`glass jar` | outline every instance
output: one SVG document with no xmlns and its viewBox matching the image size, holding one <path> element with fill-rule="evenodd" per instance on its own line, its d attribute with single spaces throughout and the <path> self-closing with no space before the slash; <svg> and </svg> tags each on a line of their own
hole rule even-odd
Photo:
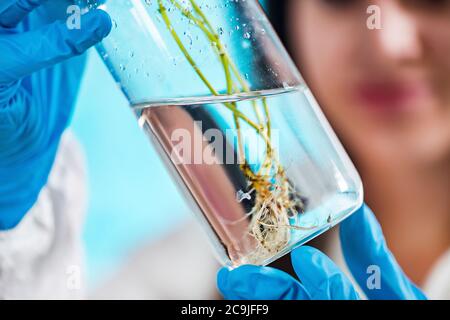
<svg viewBox="0 0 450 320">
<path fill-rule="evenodd" d="M 139 123 L 160 153 L 211 239 L 218 257 L 223 264 L 232 267 L 244 264 L 266 265 L 339 223 L 362 205 L 363 194 L 362 183 L 356 170 L 256 0 L 122 0 L 106 1 L 84 0 L 82 4 L 85 10 L 98 8 L 109 12 L 113 22 L 113 32 L 96 48 L 129 101 Z"/>
</svg>

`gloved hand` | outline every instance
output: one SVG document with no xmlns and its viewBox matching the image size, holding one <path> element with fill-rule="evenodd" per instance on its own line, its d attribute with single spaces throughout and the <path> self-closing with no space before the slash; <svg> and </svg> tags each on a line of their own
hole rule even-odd
<svg viewBox="0 0 450 320">
<path fill-rule="evenodd" d="M 109 34 L 112 24 L 108 15 L 103 11 L 92 11 L 81 18 L 81 29 L 69 30 L 65 21 L 52 21 L 44 0 L 2 0 L 0 6 L 0 230 L 10 229 L 16 226 L 36 201 L 40 191 L 45 185 L 55 157 L 60 138 L 70 120 L 85 61 L 83 56 L 63 62 L 69 58 L 79 55 Z M 69 1 L 57 0 L 64 6 L 61 12 L 65 13 Z M 51 0 L 53 11 L 55 7 L 55 0 Z"/>
<path fill-rule="evenodd" d="M 334 299 L 343 300 L 358 299 L 359 295 L 349 280 L 328 257 L 316 249 L 307 246 L 303 246 L 293 251 L 291 255 L 293 267 L 301 283 L 289 275 L 279 270 L 268 267 L 243 266 L 230 271 L 224 268 L 219 271 L 218 278 L 218 287 L 225 297 L 229 299 L 261 299 L 265 300 L 286 299 L 308 300 L 313 299 L 323 300 Z M 424 294 L 413 284 L 406 277 L 387 247 L 380 227 L 375 217 L 368 207 L 364 206 L 340 224 L 340 236 L 343 252 L 349 269 L 361 288 L 369 299 L 425 299 Z M 367 282 L 370 275 L 366 272 L 369 266 L 377 266 L 381 279 L 379 288 L 368 287 Z"/>
</svg>

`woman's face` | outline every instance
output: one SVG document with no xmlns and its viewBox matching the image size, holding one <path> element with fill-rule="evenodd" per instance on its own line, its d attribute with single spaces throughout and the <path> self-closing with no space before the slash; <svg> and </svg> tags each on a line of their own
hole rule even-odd
<svg viewBox="0 0 450 320">
<path fill-rule="evenodd" d="M 441 160 L 450 154 L 450 1 L 444 0 L 375 0 L 371 1 L 357 0 L 291 0 L 288 10 L 289 40 L 301 70 L 328 117 L 351 153 L 358 159 L 382 162 L 402 161 L 406 158 L 420 163 Z M 379 8 L 381 29 L 370 29 L 377 21 L 374 15 L 366 12 L 371 4 Z"/>
</svg>

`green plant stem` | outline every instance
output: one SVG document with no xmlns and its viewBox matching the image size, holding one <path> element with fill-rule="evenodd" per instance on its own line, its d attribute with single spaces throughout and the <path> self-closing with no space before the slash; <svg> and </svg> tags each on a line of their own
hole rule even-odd
<svg viewBox="0 0 450 320">
<path fill-rule="evenodd" d="M 216 42 L 219 53 L 222 57 L 224 55 L 235 76 L 245 92 L 249 93 L 250 89 L 249 87 L 240 74 L 236 66 L 227 53 L 221 42 L 219 37 L 216 33 L 209 20 L 204 14 L 200 7 L 197 4 L 195 0 L 189 0 L 193 8 L 202 19 L 209 29 L 211 33 L 209 39 Z M 267 154 L 266 158 L 263 163 L 267 163 L 267 161 L 270 161 L 270 153 L 273 152 L 270 141 L 271 139 L 271 126 L 270 115 L 267 103 L 266 98 L 263 98 L 262 101 L 265 113 L 266 121 L 267 134 L 267 138 L 266 142 L 268 142 L 266 146 L 267 150 Z M 259 123 L 262 124 L 263 120 L 255 101 L 253 99 L 252 104 L 254 111 Z M 227 82 L 228 84 L 228 77 Z"/>
<path fill-rule="evenodd" d="M 237 114 L 233 114 L 233 117 L 238 135 L 238 145 L 239 151 L 238 155 L 239 159 L 239 163 L 245 163 L 247 162 L 245 154 L 245 151 L 243 147 L 242 138 L 242 134 L 239 119 L 236 115 Z M 230 96 L 232 94 L 235 88 L 233 87 L 235 87 L 232 80 L 228 61 L 222 53 L 220 56 L 224 70 L 227 86 L 227 92 Z M 235 102 L 233 104 L 236 108 L 237 110 L 237 106 Z"/>
<path fill-rule="evenodd" d="M 256 124 L 238 109 L 237 102 L 226 102 L 222 103 L 233 113 L 233 117 L 238 134 L 238 156 L 241 170 L 250 183 L 252 192 L 255 192 L 255 204 L 250 213 L 252 218 L 249 228 L 249 233 L 257 240 L 259 245 L 254 254 L 254 258 L 257 262 L 276 251 L 277 252 L 289 242 L 289 233 L 279 232 L 279 228 L 288 228 L 296 230 L 309 230 L 309 228 L 291 226 L 289 222 L 289 213 L 296 213 L 298 204 L 303 201 L 291 200 L 291 186 L 284 169 L 274 151 L 271 140 L 272 132 L 269 109 L 266 98 L 261 98 L 265 119 L 264 119 L 259 109 L 260 105 L 252 98 L 252 105 L 257 120 Z M 249 85 L 242 77 L 238 69 L 227 52 L 219 36 L 195 0 L 189 0 L 193 9 L 193 13 L 184 7 L 176 0 L 169 0 L 183 15 L 200 28 L 217 54 L 223 67 L 226 83 L 226 91 L 229 96 L 242 92 L 251 93 Z M 258 133 L 266 143 L 266 151 L 265 158 L 256 174 L 247 161 L 242 136 L 240 121 L 244 121 Z M 191 66 L 213 95 L 220 96 L 219 92 L 214 88 L 200 69 L 186 48 L 172 25 L 162 0 L 158 0 L 160 13 L 171 35 Z M 236 79 L 239 84 L 233 81 L 233 74 Z"/>
<path fill-rule="evenodd" d="M 192 21 L 200 28 L 201 28 L 212 44 L 216 45 L 215 49 L 221 57 L 222 61 L 226 59 L 231 69 L 238 81 L 241 85 L 245 92 L 249 93 L 250 89 L 247 84 L 243 79 L 238 70 L 236 66 L 227 53 L 222 43 L 221 43 L 219 35 L 215 31 L 211 24 L 201 9 L 194 0 L 190 0 L 191 4 L 195 11 L 201 18 L 204 21 L 201 21 L 193 15 L 185 8 L 175 0 L 170 0 L 173 5 L 182 12 L 183 15 Z M 255 101 L 252 101 L 253 108 L 258 121 L 261 126 L 263 123 L 262 116 L 258 109 Z M 204 24 L 206 24 L 206 28 Z"/>
<path fill-rule="evenodd" d="M 167 27 L 173 38 L 188 61 L 195 71 L 211 92 L 213 95 L 218 96 L 220 95 L 214 88 L 207 79 L 185 47 L 172 25 L 168 16 L 167 11 L 161 0 L 158 1 L 158 2 L 161 15 Z M 236 108 L 236 107 L 229 103 L 224 103 L 227 107 L 229 109 L 234 112 L 237 116 L 243 120 L 249 125 L 259 132 L 261 132 L 261 127 L 256 124 Z"/>
<path fill-rule="evenodd" d="M 200 19 L 196 17 L 188 10 L 175 0 L 169 0 L 184 16 L 194 22 L 203 32 L 208 39 L 218 55 L 223 66 L 225 74 L 227 86 L 227 92 L 230 96 L 234 90 L 238 91 L 232 80 L 231 75 L 230 68 L 245 92 L 250 92 L 250 89 L 239 73 L 236 66 L 229 56 L 220 40 L 219 36 L 214 30 L 211 24 L 200 8 L 194 0 L 190 0 L 192 6 L 194 10 L 200 17 Z M 239 111 L 236 103 L 224 103 L 225 106 L 232 111 L 234 120 L 238 134 L 239 151 L 244 163 L 247 163 L 242 143 L 241 127 L 238 120 L 241 119 L 258 132 L 258 134 L 262 137 L 266 144 L 266 159 L 264 160 L 262 168 L 269 162 L 273 154 L 271 143 L 271 136 L 270 119 L 266 99 L 263 98 L 266 120 L 265 125 L 255 101 L 252 101 L 253 108 L 259 124 L 255 123 Z M 167 10 L 163 4 L 162 0 L 158 0 L 159 10 L 166 25 L 173 38 L 191 66 L 208 88 L 214 96 L 220 95 L 214 88 L 200 69 L 182 42 L 174 28 L 167 14 Z M 253 179 L 255 174 L 249 170 Z"/>
<path fill-rule="evenodd" d="M 230 66 L 235 76 L 245 92 L 250 93 L 250 88 L 240 74 L 236 66 L 229 56 L 220 40 L 219 35 L 215 31 L 210 22 L 201 9 L 197 4 L 195 0 L 189 0 L 193 8 L 207 26 L 209 29 L 210 33 L 207 32 L 202 24 L 186 10 L 183 11 L 188 18 L 192 16 L 195 20 L 196 24 L 205 32 L 210 40 L 216 42 L 218 52 L 220 55 L 226 71 L 227 81 L 227 86 L 229 89 L 228 82 L 229 82 L 227 66 L 225 66 L 225 62 Z M 266 120 L 267 135 L 266 144 L 267 151 L 266 158 L 263 162 L 262 168 L 270 161 L 271 155 L 273 152 L 270 141 L 271 141 L 271 130 L 270 115 L 267 104 L 266 98 L 263 98 L 262 101 L 264 108 Z M 254 112 L 259 123 L 261 126 L 263 124 L 262 115 L 261 115 L 257 106 L 256 101 L 252 100 L 252 105 Z M 182 6 L 177 3 L 179 9 L 183 10 Z M 176 0 L 171 0 L 172 2 L 176 2 Z"/>
<path fill-rule="evenodd" d="M 190 0 L 192 6 L 197 13 L 202 18 L 204 22 L 210 30 L 210 31 L 217 40 L 217 45 L 220 52 L 224 54 L 235 76 L 242 87 L 245 93 L 250 93 L 250 89 L 246 82 L 242 77 L 236 66 L 232 60 L 227 53 L 221 42 L 219 37 L 212 26 L 212 25 L 201 9 L 197 4 L 195 0 Z M 252 104 L 254 111 L 259 123 L 261 124 L 263 123 L 261 115 L 255 101 L 252 101 Z M 269 137 L 270 139 L 270 134 Z"/>
</svg>

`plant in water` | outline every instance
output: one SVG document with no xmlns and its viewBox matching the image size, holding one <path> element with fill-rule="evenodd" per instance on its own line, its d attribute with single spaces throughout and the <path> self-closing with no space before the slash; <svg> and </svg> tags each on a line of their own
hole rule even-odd
<svg viewBox="0 0 450 320">
<path fill-rule="evenodd" d="M 232 112 L 238 137 L 238 155 L 241 163 L 240 167 L 248 182 L 248 190 L 246 194 L 254 197 L 254 206 L 245 218 L 250 217 L 249 234 L 255 238 L 257 244 L 256 248 L 248 258 L 248 263 L 258 264 L 271 257 L 283 249 L 289 242 L 291 229 L 311 229 L 307 227 L 298 227 L 290 222 L 300 214 L 304 212 L 304 202 L 287 177 L 285 170 L 278 160 L 271 143 L 272 132 L 269 110 L 266 98 L 251 101 L 256 121 L 251 120 L 247 115 L 240 111 L 236 102 L 224 102 L 225 106 Z M 177 10 L 203 33 L 221 64 L 223 68 L 226 81 L 226 95 L 232 95 L 242 93 L 250 93 L 250 87 L 244 79 L 222 43 L 219 35 L 195 0 L 158 0 L 159 12 L 163 21 L 180 50 L 202 81 L 208 88 L 212 95 L 219 96 L 219 91 L 214 88 L 200 69 L 177 33 L 169 17 L 169 11 L 164 2 L 168 3 L 173 10 Z M 266 144 L 264 160 L 257 169 L 251 167 L 246 158 L 241 130 L 242 122 L 254 129 Z"/>
</svg>

